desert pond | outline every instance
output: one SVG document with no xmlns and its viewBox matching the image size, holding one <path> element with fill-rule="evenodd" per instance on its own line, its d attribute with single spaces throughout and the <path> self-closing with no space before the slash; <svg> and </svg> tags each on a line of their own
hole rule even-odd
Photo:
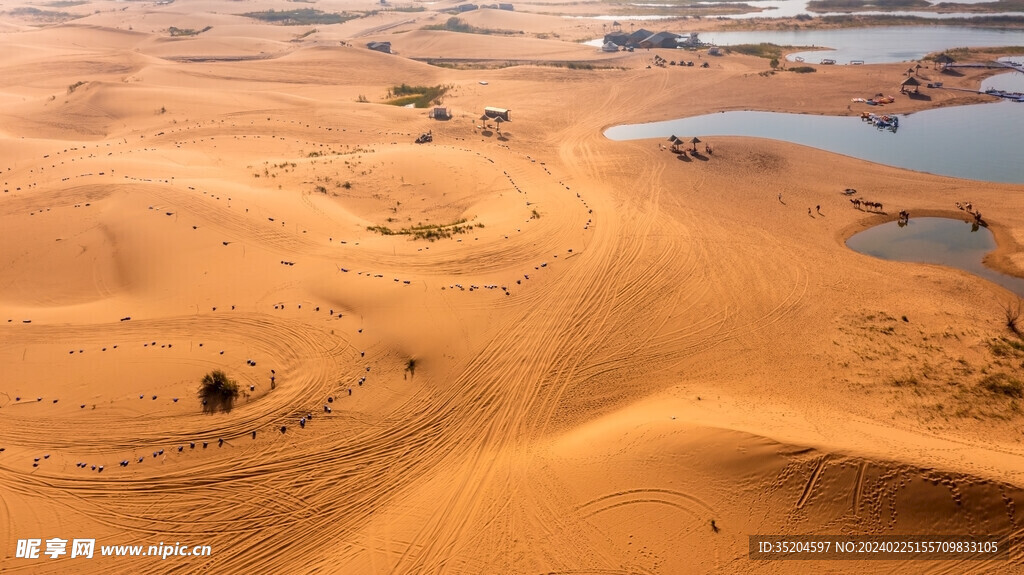
<svg viewBox="0 0 1024 575">
<path fill-rule="evenodd" d="M 857 234 L 848 239 L 847 246 L 857 252 L 887 260 L 936 264 L 958 268 L 996 283 L 1024 297 L 1024 279 L 1000 273 L 985 266 L 982 261 L 985 255 L 995 249 L 996 245 L 993 235 L 987 228 L 975 225 L 970 221 L 934 217 L 910 218 L 907 223 L 891 222 L 872 227 Z"/>
</svg>

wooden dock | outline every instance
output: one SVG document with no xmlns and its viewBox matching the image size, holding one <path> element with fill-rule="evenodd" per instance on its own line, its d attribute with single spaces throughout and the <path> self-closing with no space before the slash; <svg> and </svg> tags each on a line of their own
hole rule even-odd
<svg viewBox="0 0 1024 575">
<path fill-rule="evenodd" d="M 964 63 L 960 64 L 952 63 L 945 66 L 947 68 L 975 68 L 998 69 L 1008 69 L 1023 73 L 1024 73 L 1024 64 L 1015 62 L 1008 62 L 990 61 L 992 62 L 978 63 Z"/>
</svg>

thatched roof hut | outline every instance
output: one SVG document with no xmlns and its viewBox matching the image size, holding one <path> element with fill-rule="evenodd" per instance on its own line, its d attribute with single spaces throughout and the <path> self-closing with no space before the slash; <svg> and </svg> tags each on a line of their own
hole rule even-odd
<svg viewBox="0 0 1024 575">
<path fill-rule="evenodd" d="M 944 53 L 939 55 L 934 58 L 934 62 L 942 69 L 946 68 L 948 65 L 954 63 L 955 61 L 952 57 Z"/>
<path fill-rule="evenodd" d="M 901 93 L 905 93 L 908 87 L 913 86 L 914 88 L 914 92 L 917 93 L 920 83 L 915 77 L 909 76 L 900 83 L 900 89 Z"/>
</svg>

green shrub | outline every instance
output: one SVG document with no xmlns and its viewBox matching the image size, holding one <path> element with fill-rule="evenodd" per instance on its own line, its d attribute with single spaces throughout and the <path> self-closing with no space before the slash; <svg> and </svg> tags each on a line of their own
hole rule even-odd
<svg viewBox="0 0 1024 575">
<path fill-rule="evenodd" d="M 213 370 L 202 378 L 198 396 L 203 402 L 204 411 L 210 412 L 218 410 L 229 411 L 240 392 L 237 382 L 231 379 L 221 370 Z"/>
<path fill-rule="evenodd" d="M 271 10 L 245 13 L 240 15 L 247 17 L 276 24 L 290 25 L 333 24 L 340 23 L 360 17 L 360 15 L 344 13 L 326 13 L 316 9 L 307 8 L 282 11 Z"/>
</svg>

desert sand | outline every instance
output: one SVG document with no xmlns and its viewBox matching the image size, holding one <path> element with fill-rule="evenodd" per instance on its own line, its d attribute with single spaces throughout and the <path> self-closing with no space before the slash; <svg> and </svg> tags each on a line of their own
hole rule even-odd
<svg viewBox="0 0 1024 575">
<path fill-rule="evenodd" d="M 1024 188 L 912 172 L 782 142 L 712 137 L 713 152 L 683 161 L 657 141 L 612 142 L 601 133 L 613 125 L 743 109 L 850 115 L 850 97 L 895 92 L 906 64 L 831 67 L 814 74 L 764 74 L 767 60 L 734 54 L 710 59 L 711 68 L 648 67 L 656 51 L 607 54 L 573 41 L 603 25 L 540 13 L 480 11 L 465 18 L 475 26 L 523 30 L 519 36 L 465 34 L 421 28 L 447 20 L 440 4 L 419 12 L 387 12 L 332 25 L 276 26 L 236 14 L 291 5 L 180 0 L 170 4 L 94 2 L 60 9 L 84 17 L 52 24 L 8 11 L 0 16 L 0 475 L 0 570 L 10 573 L 551 573 L 1020 572 L 1019 549 L 1006 561 L 754 561 L 748 558 L 749 534 L 973 534 L 1019 543 L 1024 476 L 1020 398 L 984 387 L 987 375 L 1020 376 L 1024 352 L 1005 324 L 1003 306 L 1016 297 L 999 286 L 949 267 L 884 261 L 853 252 L 843 243 L 854 232 L 895 218 L 897 210 L 962 217 L 954 202 L 972 200 L 1000 241 L 990 265 L 1024 277 Z M 384 105 L 391 88 L 401 84 L 451 86 L 442 99 L 453 118 L 433 121 L 424 110 Z M 95 538 L 96 557 L 17 558 L 17 540 Z M 243 391 L 229 411 L 205 412 L 196 394 L 203 375 L 219 368 Z M 210 545 L 205 557 L 100 557 L 99 545 Z M 989 97 L 942 89 L 926 100 L 900 97 L 885 110 L 896 113 L 990 101 Z M 368 230 L 456 223 L 465 232 L 432 241 Z M 855 210 L 841 191 L 850 187 L 886 205 L 886 214 Z M 511 121 L 496 127 L 479 119 L 485 105 L 511 109 Z M 946 84 L 974 89 L 990 71 L 971 70 Z M 367 11 L 375 3 L 320 2 L 323 11 Z M 189 37 L 169 37 L 170 27 L 211 30 Z M 374 40 L 392 42 L 395 55 L 367 50 Z"/>
</svg>

